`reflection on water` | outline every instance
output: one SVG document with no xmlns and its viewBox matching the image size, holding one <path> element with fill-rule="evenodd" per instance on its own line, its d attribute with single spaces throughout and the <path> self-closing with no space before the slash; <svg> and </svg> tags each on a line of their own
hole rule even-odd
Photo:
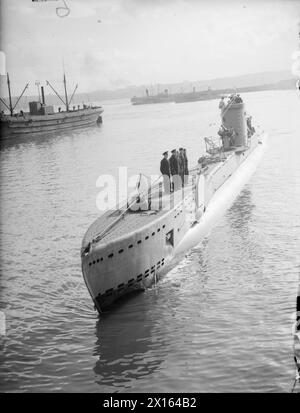
<svg viewBox="0 0 300 413">
<path fill-rule="evenodd" d="M 107 385 L 107 390 L 113 388 L 122 390 L 125 387 L 129 387 L 134 380 L 145 377 L 152 374 L 158 368 L 162 361 L 156 351 L 151 339 L 154 320 L 150 312 L 146 311 L 141 305 L 135 308 L 131 306 L 130 314 L 117 311 L 105 316 L 103 320 L 99 320 L 96 325 L 96 333 L 97 339 L 94 352 L 98 359 L 93 370 L 97 376 L 96 381 L 103 389 Z"/>
<path fill-rule="evenodd" d="M 252 201 L 252 193 L 248 186 L 246 186 L 237 198 L 232 206 L 228 211 L 226 215 L 227 218 L 234 235 L 233 239 L 230 241 L 233 249 L 234 247 L 237 252 L 237 257 L 242 258 L 241 255 L 240 247 L 244 249 L 243 253 L 248 255 L 246 261 L 253 262 L 253 268 L 259 268 L 263 259 L 259 245 L 258 239 L 258 235 L 254 229 L 253 221 L 254 219 L 255 205 Z"/>
<path fill-rule="evenodd" d="M 53 133 L 47 132 L 48 133 L 39 134 L 35 133 L 18 136 L 19 135 L 13 135 L 10 137 L 1 137 L 0 144 L 1 150 L 12 148 L 19 148 L 20 146 L 35 145 L 42 145 L 44 148 L 47 144 L 54 145 L 60 140 L 70 138 L 72 139 L 81 138 L 82 134 L 94 136 L 97 135 L 101 135 L 102 124 L 97 125 L 65 131 L 57 131 Z"/>
<path fill-rule="evenodd" d="M 176 261 L 156 286 L 123 302 L 110 313 L 98 318 L 81 275 L 80 249 L 82 238 L 87 228 L 99 213 L 96 207 L 97 179 L 100 174 L 115 174 L 119 166 L 129 166 L 129 173 L 157 173 L 162 151 L 184 145 L 189 153 L 189 165 L 194 165 L 205 147 L 199 137 L 213 134 L 207 127 L 207 119 L 218 113 L 217 101 L 135 107 L 126 102 L 117 102 L 106 105 L 102 126 L 60 135 L 35 137 L 2 143 L 0 155 L 1 180 L 0 310 L 5 312 L 7 323 L 6 336 L 0 337 L 1 353 L 0 387 L 2 391 L 86 391 L 90 392 L 119 391 L 175 391 L 218 392 L 289 391 L 295 373 L 291 350 L 291 317 L 294 307 L 298 276 L 300 233 L 300 187 L 298 98 L 288 91 L 247 93 L 247 110 L 270 134 L 268 148 L 254 176 L 204 241 Z"/>
<path fill-rule="evenodd" d="M 242 235 L 248 230 L 255 206 L 252 201 L 252 195 L 250 190 L 247 186 L 236 199 L 234 203 L 231 207 L 226 215 L 231 223 L 233 229 L 236 229 Z"/>
</svg>

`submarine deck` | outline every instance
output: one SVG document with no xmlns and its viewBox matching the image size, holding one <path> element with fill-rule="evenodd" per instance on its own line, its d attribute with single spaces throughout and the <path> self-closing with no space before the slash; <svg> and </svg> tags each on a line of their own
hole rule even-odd
<svg viewBox="0 0 300 413">
<path fill-rule="evenodd" d="M 125 207 L 119 209 L 106 211 L 106 212 L 95 220 L 88 229 L 83 239 L 82 244 L 83 249 L 87 247 L 92 242 L 100 243 L 106 245 L 127 234 L 135 231 L 157 220 L 166 214 L 170 212 L 170 209 L 163 208 L 159 210 L 144 211 L 140 210 L 135 212 L 129 210 L 125 212 Z M 224 152 L 225 158 L 216 162 L 211 163 L 202 169 L 202 173 L 206 176 L 210 175 L 217 168 L 223 163 L 223 160 L 227 159 L 231 154 L 235 152 L 235 148 L 232 150 L 225 153 Z M 198 168 L 196 167 L 190 170 L 189 180 L 188 184 L 184 187 L 184 197 L 188 196 L 192 191 L 192 176 L 197 175 Z M 174 197 L 174 193 L 169 194 L 164 194 L 162 198 L 168 205 L 172 205 L 172 197 Z M 158 189 L 156 192 L 152 193 L 151 198 L 154 199 L 158 197 Z"/>
<path fill-rule="evenodd" d="M 166 214 L 171 210 L 164 208 L 157 210 L 147 210 L 131 211 L 129 210 L 124 213 L 124 209 L 118 210 L 111 210 L 107 211 L 93 222 L 87 231 L 83 239 L 82 248 L 84 248 L 98 236 L 104 232 L 103 236 L 100 236 L 98 242 L 106 245 L 119 238 L 127 234 L 135 231 L 157 220 Z M 162 198 L 170 205 L 174 196 L 174 192 L 170 194 L 164 194 Z M 192 185 L 190 184 L 184 187 L 184 196 L 186 196 L 192 192 Z M 150 199 L 154 200 L 155 196 Z M 175 206 L 171 209 L 175 209 L 176 205 Z M 110 225 L 113 228 L 109 229 Z M 116 221 L 115 225 L 112 224 Z M 107 232 L 104 231 L 108 228 Z"/>
</svg>

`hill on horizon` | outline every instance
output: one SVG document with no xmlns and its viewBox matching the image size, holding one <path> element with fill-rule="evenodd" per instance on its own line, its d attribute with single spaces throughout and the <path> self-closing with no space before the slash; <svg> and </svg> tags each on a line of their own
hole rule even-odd
<svg viewBox="0 0 300 413">
<path fill-rule="evenodd" d="M 261 72 L 242 75 L 204 80 L 189 81 L 185 80 L 179 83 L 159 83 L 151 85 L 133 85 L 122 88 L 110 90 L 101 89 L 90 92 L 82 92 L 76 94 L 71 104 L 77 105 L 83 102 L 100 102 L 105 100 L 126 98 L 130 99 L 134 96 L 144 96 L 147 88 L 150 94 L 156 94 L 167 89 L 169 93 L 191 92 L 194 88 L 198 91 L 202 91 L 210 88 L 214 90 L 233 88 L 254 87 L 273 85 L 275 89 L 287 89 L 292 88 L 293 82 L 293 77 L 290 71 L 270 71 L 268 72 Z M 51 93 L 45 96 L 47 104 L 54 105 L 62 105 L 62 102 L 58 99 L 56 95 Z M 28 105 L 28 101 L 37 100 L 37 95 L 24 95 L 17 107 L 18 108 Z M 14 96 L 12 100 L 16 102 L 17 97 Z M 3 109 L 3 105 L 1 102 L 1 109 Z M 7 96 L 4 100 L 7 101 Z"/>
</svg>

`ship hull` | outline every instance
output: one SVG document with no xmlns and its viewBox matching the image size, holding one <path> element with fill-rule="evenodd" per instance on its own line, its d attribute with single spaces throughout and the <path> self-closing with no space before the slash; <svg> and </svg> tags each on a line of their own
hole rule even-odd
<svg viewBox="0 0 300 413">
<path fill-rule="evenodd" d="M 219 93 L 215 92 L 195 92 L 193 93 L 189 93 L 179 94 L 174 98 L 175 103 L 184 103 L 189 102 L 204 101 L 209 100 L 216 99 L 219 97 Z"/>
<path fill-rule="evenodd" d="M 1 118 L 1 134 L 3 138 L 23 135 L 47 133 L 87 127 L 92 125 L 96 125 L 97 121 L 101 123 L 101 115 L 103 112 L 103 108 L 90 108 L 86 109 L 81 109 L 77 111 L 63 112 L 45 115 L 36 115 L 24 114 L 24 116 L 5 116 Z"/>
<path fill-rule="evenodd" d="M 161 96 L 163 97 L 157 96 L 158 97 L 153 96 L 155 97 L 142 97 L 132 98 L 131 101 L 132 105 L 137 105 L 152 104 L 167 103 L 174 102 L 174 97 L 172 96 Z"/>
<path fill-rule="evenodd" d="M 131 233 L 110 244 L 97 246 L 87 255 L 82 257 L 82 270 L 85 282 L 88 289 L 98 311 L 101 312 L 110 307 L 111 304 L 119 298 L 131 292 L 145 289 L 151 286 L 157 279 L 173 258 L 175 246 L 181 241 L 187 229 L 185 219 L 184 210 L 179 208 L 172 210 L 165 216 L 151 224 L 145 226 L 139 230 Z M 166 242 L 167 234 L 172 235 L 172 239 Z M 176 228 L 173 226 L 176 219 Z"/>
<path fill-rule="evenodd" d="M 128 233 L 124 236 L 115 239 L 111 242 L 95 244 L 87 252 L 82 254 L 82 270 L 85 282 L 97 309 L 100 313 L 111 306 L 111 304 L 119 298 L 133 291 L 142 290 L 152 285 L 168 267 L 175 255 L 177 247 L 195 223 L 200 222 L 205 216 L 205 211 L 210 202 L 217 193 L 219 189 L 234 173 L 238 173 L 238 169 L 251 153 L 258 149 L 259 136 L 254 135 L 249 146 L 232 151 L 225 161 L 221 162 L 210 170 L 207 174 L 202 174 L 201 186 L 198 181 L 197 196 L 192 192 L 188 193 L 185 198 L 164 215 L 139 229 Z"/>
</svg>

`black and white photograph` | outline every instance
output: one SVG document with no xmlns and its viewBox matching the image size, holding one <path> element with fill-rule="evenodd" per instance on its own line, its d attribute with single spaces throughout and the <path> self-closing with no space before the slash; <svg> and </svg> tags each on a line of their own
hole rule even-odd
<svg viewBox="0 0 300 413">
<path fill-rule="evenodd" d="M 100 407 L 135 409 L 146 407 L 200 407 L 205 394 L 229 393 L 248 394 L 300 393 L 300 1 L 289 0 L 0 0 L 0 203 L 0 393 L 85 393 L 102 395 Z"/>
</svg>

